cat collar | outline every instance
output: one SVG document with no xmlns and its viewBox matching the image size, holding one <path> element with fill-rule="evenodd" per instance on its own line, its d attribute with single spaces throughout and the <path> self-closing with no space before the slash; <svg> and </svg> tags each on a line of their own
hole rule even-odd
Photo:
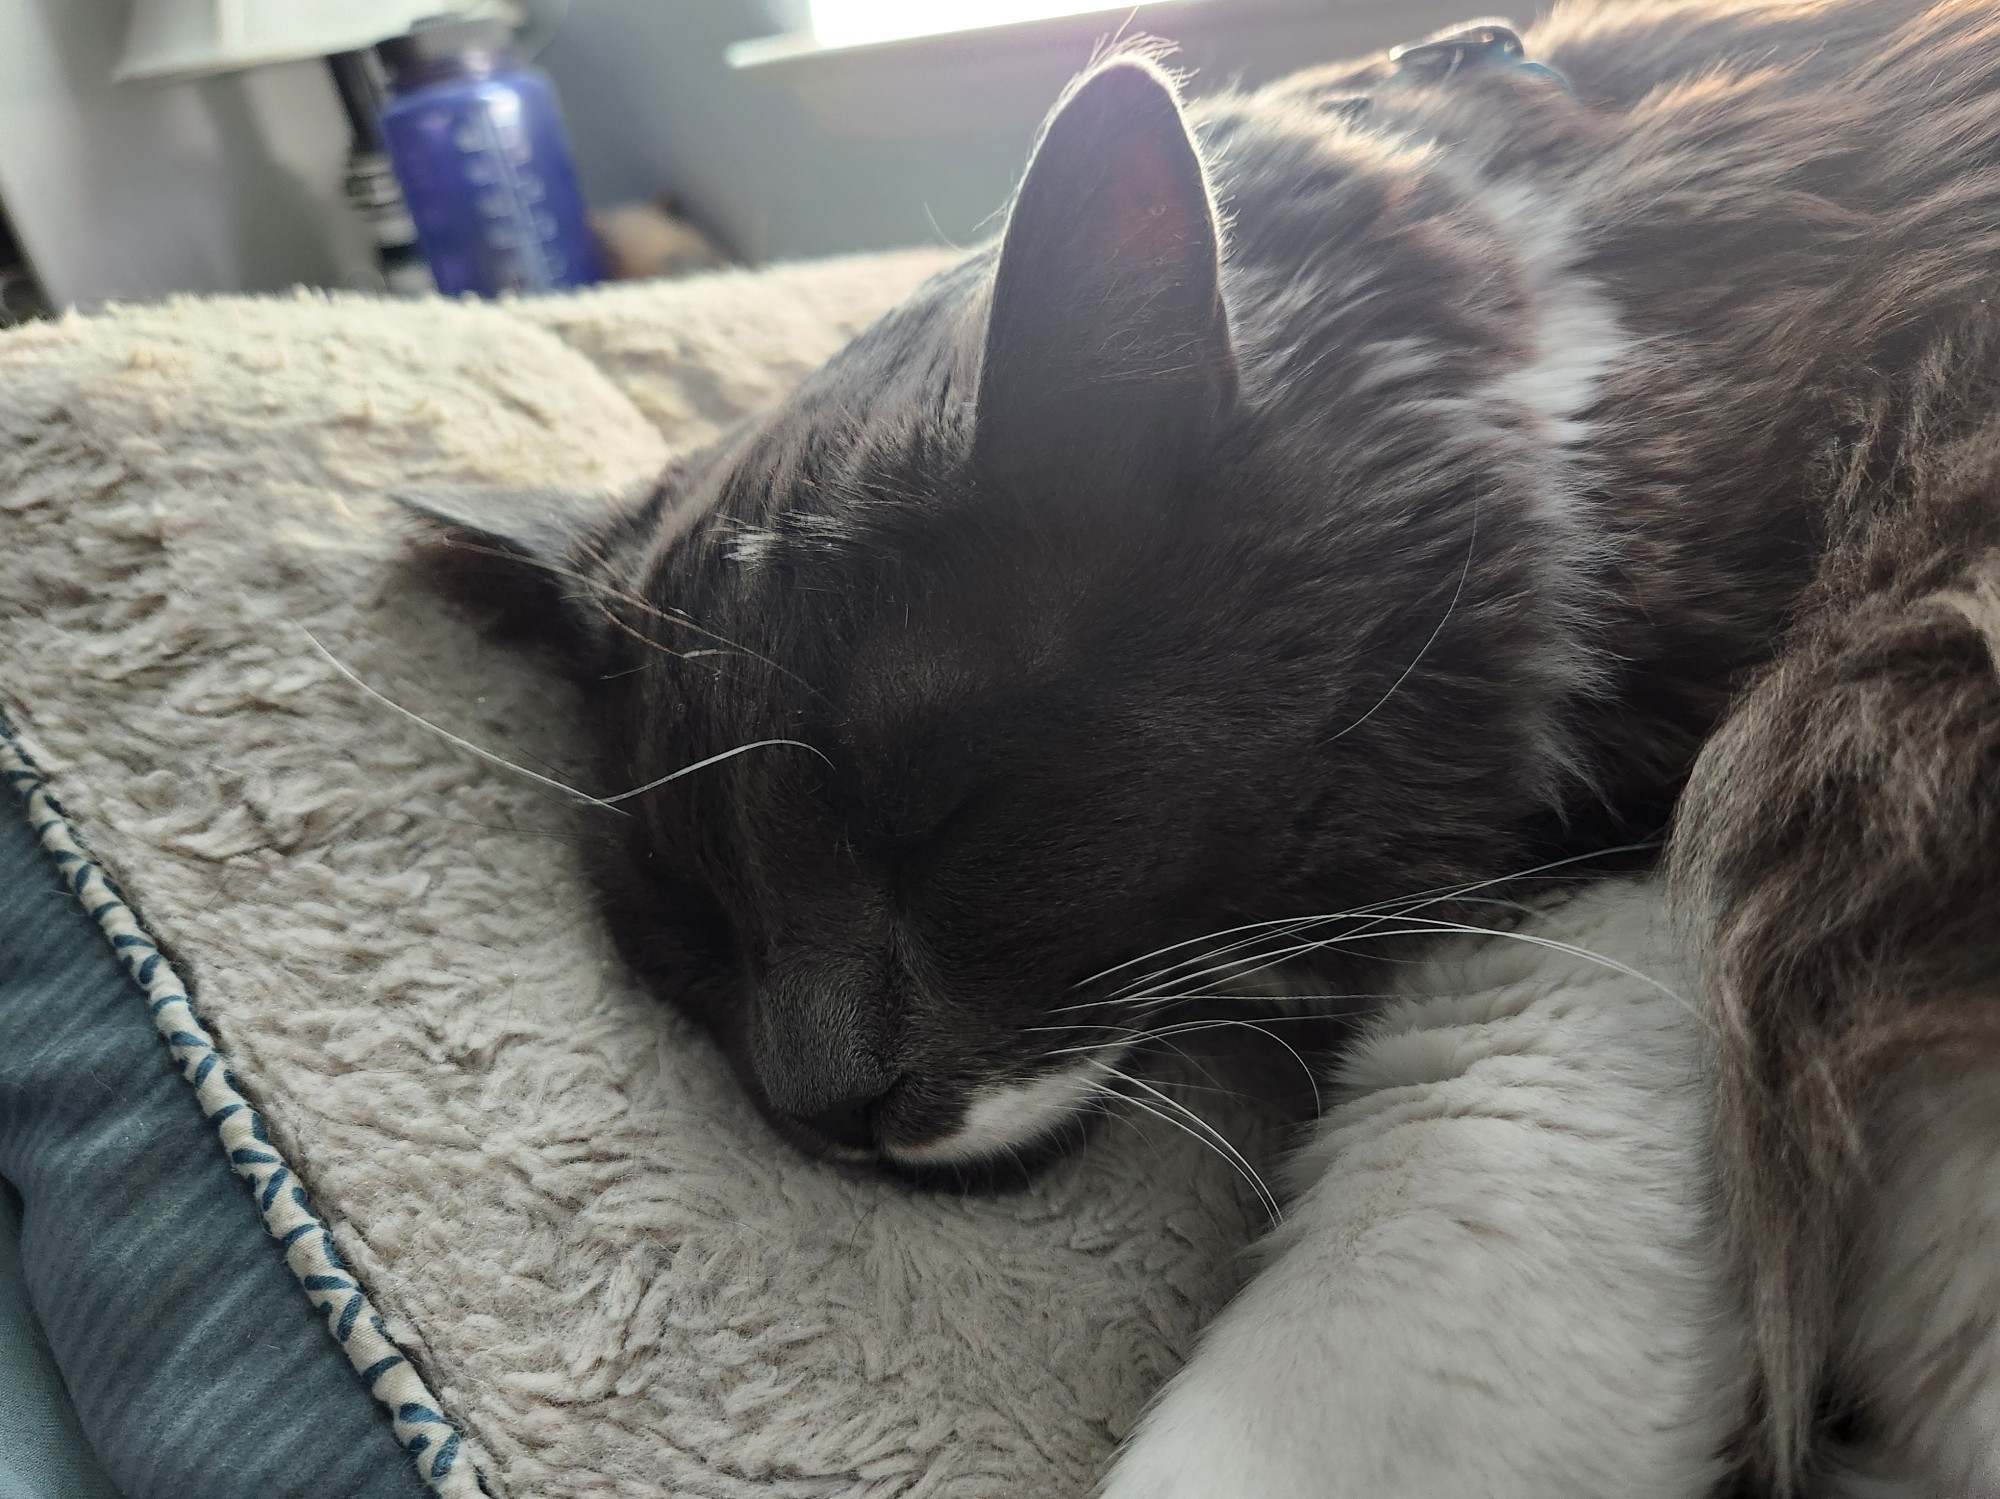
<svg viewBox="0 0 2000 1499">
<path fill-rule="evenodd" d="M 1505 66 L 1537 76 L 1574 97 L 1574 90 L 1561 72 L 1546 64 L 1527 59 L 1521 38 L 1512 27 L 1500 21 L 1482 21 L 1440 33 L 1430 38 L 1393 49 L 1389 56 L 1399 73 L 1412 75 L 1422 82 L 1444 82 L 1466 69 L 1478 67 Z"/>
</svg>

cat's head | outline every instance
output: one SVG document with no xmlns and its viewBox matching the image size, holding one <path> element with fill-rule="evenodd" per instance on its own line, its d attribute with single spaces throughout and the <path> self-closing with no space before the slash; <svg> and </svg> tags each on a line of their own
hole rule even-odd
<svg viewBox="0 0 2000 1499">
<path fill-rule="evenodd" d="M 1224 300 L 1217 205 L 1169 81 L 1147 62 L 1120 58 L 1082 78 L 1050 117 L 997 247 L 933 280 L 767 414 L 674 466 L 644 503 L 610 516 L 530 503 L 512 512 L 418 501 L 504 573 L 521 616 L 559 640 L 596 703 L 608 790 L 624 791 L 699 766 L 620 803 L 632 855 L 608 883 L 625 950 L 660 990 L 710 1026 L 764 1112 L 806 1148 L 905 1167 L 976 1168 L 1044 1148 L 1073 1128 L 1167 996 L 1215 989 L 1238 971 L 1187 940 L 1246 921 L 1303 914 L 1450 876 L 1505 810 L 1454 811 L 1514 742 L 1471 743 L 1492 728 L 1487 654 L 1513 649 L 1465 586 L 1477 540 L 1458 518 L 1363 520 L 1343 539 L 1337 481 L 1319 448 L 1274 439 L 1272 401 L 1246 393 Z M 1478 482 L 1394 436 L 1433 487 Z M 1421 654 L 1429 690 L 1396 702 L 1396 683 Z"/>
</svg>

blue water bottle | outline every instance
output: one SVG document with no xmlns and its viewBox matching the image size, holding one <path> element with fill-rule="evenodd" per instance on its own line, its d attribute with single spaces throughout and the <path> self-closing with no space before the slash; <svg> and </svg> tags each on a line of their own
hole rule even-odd
<svg viewBox="0 0 2000 1499">
<path fill-rule="evenodd" d="M 382 137 L 439 291 L 447 295 L 545 291 L 591 284 L 602 278 L 599 259 L 566 140 L 554 86 L 543 72 L 514 61 L 502 22 L 442 17 L 417 22 L 409 34 L 381 44 L 393 91 L 379 119 Z"/>
</svg>

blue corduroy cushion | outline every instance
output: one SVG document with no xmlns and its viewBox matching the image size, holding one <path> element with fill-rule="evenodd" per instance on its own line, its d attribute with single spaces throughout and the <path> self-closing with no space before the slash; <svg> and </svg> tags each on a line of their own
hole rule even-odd
<svg viewBox="0 0 2000 1499">
<path fill-rule="evenodd" d="M 424 1499 L 427 1493 L 387 1422 L 294 1279 L 149 1019 L 146 1004 L 30 832 L 20 796 L 0 786 L 0 1176 L 20 1194 L 20 1279 L 100 1474 L 128 1499 Z M 9 1496 L 6 1413 L 60 1408 L 61 1391 L 42 1384 L 37 1407 L 17 1403 L 31 1375 L 0 1357 L 0 1409 L 0 1496 Z M 49 1488 L 50 1494 L 102 1495 L 100 1487 Z"/>
<path fill-rule="evenodd" d="M 20 1206 L 17 1192 L 0 1181 L 0 1499 L 117 1499 L 83 1433 L 28 1296 L 20 1246 Z"/>
</svg>

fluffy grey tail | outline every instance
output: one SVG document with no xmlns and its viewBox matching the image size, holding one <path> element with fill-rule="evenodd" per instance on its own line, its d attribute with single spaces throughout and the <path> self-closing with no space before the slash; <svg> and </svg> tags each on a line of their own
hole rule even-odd
<svg viewBox="0 0 2000 1499">
<path fill-rule="evenodd" d="M 1806 1099 L 1771 1076 L 1772 1069 L 1751 1066 L 1739 1038 L 1724 1038 L 1718 1082 L 1719 1153 L 1726 1217 L 1743 1270 L 1756 1377 L 1741 1458 L 1751 1492 L 1786 1499 L 1804 1491 L 1832 1343 L 1839 1226 L 1857 1176 L 1858 1155 L 1840 1140 L 1850 1132 L 1852 1119 L 1837 1098 Z"/>
<path fill-rule="evenodd" d="M 1886 1099 L 1941 1076 L 2000 1063 L 2000 778 L 2000 552 L 1959 573 L 1952 587 L 1879 591 L 1802 629 L 1790 650 L 1744 696 L 1700 757 L 1678 814 L 1671 864 L 1681 909 L 1700 929 L 1706 1004 L 1716 1034 L 1719 1150 L 1728 1217 L 1739 1243 L 1761 1389 L 1744 1459 L 1754 1492 L 1791 1499 L 1809 1476 L 1818 1418 L 1830 1389 L 1845 1250 L 1854 1214 L 1872 1194 L 1868 1137 Z"/>
</svg>

